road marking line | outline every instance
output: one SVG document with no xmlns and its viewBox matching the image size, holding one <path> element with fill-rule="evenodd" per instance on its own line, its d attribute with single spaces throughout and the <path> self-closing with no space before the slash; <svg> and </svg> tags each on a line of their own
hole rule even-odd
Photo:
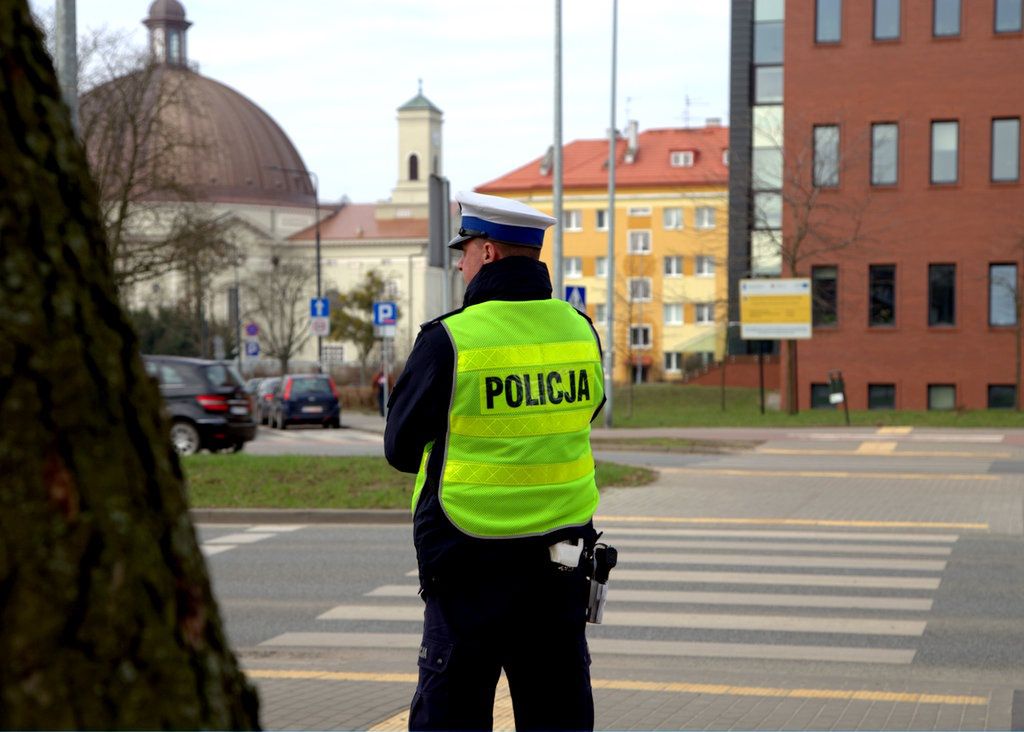
<svg viewBox="0 0 1024 732">
<path fill-rule="evenodd" d="M 768 631 L 798 633 L 816 633 L 854 635 L 922 636 L 927 622 L 914 620 L 870 619 L 842 617 L 789 616 L 745 614 L 635 612 L 608 610 L 602 623 L 607 627 L 647 627 L 714 630 Z M 423 608 L 415 606 L 340 605 L 317 616 L 317 620 L 346 620 L 361 621 L 368 620 L 417 622 L 423 620 Z"/>
<path fill-rule="evenodd" d="M 301 524 L 262 524 L 247 529 L 247 532 L 253 532 L 258 533 L 262 532 L 279 533 L 291 532 L 306 528 L 307 525 Z"/>
<path fill-rule="evenodd" d="M 614 545 L 618 548 L 627 547 L 638 548 L 761 551 L 833 554 L 883 554 L 908 555 L 951 556 L 953 549 L 948 546 L 917 546 L 894 544 L 867 544 L 811 542 L 733 541 L 721 541 L 695 538 L 678 540 L 666 539 L 633 539 L 617 538 Z"/>
<path fill-rule="evenodd" d="M 989 531 L 990 527 L 988 523 L 910 521 L 841 520 L 785 518 L 745 518 L 699 517 L 634 516 L 614 515 L 597 515 L 594 520 L 609 522 L 626 522 L 700 524 L 778 525 L 789 526 L 824 526 L 870 528 L 924 528 Z M 888 536 L 878 535 L 888 541 Z"/>
<path fill-rule="evenodd" d="M 242 532 L 223 536 L 207 540 L 203 543 L 212 545 L 221 544 L 251 544 L 273 536 L 273 533 L 260 533 Z"/>
<path fill-rule="evenodd" d="M 894 441 L 876 441 L 874 442 L 862 442 L 856 449 L 856 454 L 868 454 L 872 455 L 887 454 L 891 454 L 896 450 L 898 443 Z"/>
<path fill-rule="evenodd" d="M 873 596 L 761 593 L 676 591 L 668 590 L 634 590 L 614 587 L 610 595 L 610 601 L 613 605 L 619 603 L 686 604 L 816 608 L 832 608 L 926 612 L 932 610 L 933 600 L 925 598 L 913 598 Z M 405 585 L 384 585 L 364 594 L 368 597 L 417 598 L 419 585 Z"/>
<path fill-rule="evenodd" d="M 697 468 L 663 467 L 659 466 L 658 471 L 662 473 L 674 474 L 735 476 L 740 477 L 791 477 L 814 478 L 831 478 L 879 480 L 883 479 L 932 481 L 949 480 L 975 482 L 986 482 L 999 481 L 1001 476 L 982 474 L 929 473 L 893 472 L 805 470 L 766 470 L 719 468 Z"/>
<path fill-rule="evenodd" d="M 718 696 L 745 696 L 804 699 L 839 700 L 925 704 L 987 706 L 991 701 L 988 696 L 937 694 L 860 689 L 795 688 L 742 686 L 722 684 L 643 681 L 616 679 L 592 679 L 592 686 L 596 689 L 645 691 L 669 693 L 703 694 Z M 268 669 L 248 669 L 244 672 L 252 679 L 318 680 L 331 681 L 362 681 L 392 683 L 417 683 L 418 674 L 388 674 Z M 507 683 L 499 683 L 498 690 L 502 698 L 507 698 Z M 369 729 L 375 730 L 392 729 L 381 723 Z M 396 720 L 409 712 L 403 712 L 384 721 Z"/>
<path fill-rule="evenodd" d="M 955 451 L 928 451 L 904 450 L 897 452 L 877 452 L 863 451 L 859 449 L 855 451 L 847 450 L 804 449 L 786 448 L 762 448 L 754 449 L 756 454 L 804 456 L 841 456 L 848 457 L 867 454 L 873 457 L 884 456 L 902 458 L 921 457 L 987 459 L 993 460 L 1002 459 L 1012 459 L 1016 454 L 1007 452 L 977 452 Z M 862 443 L 862 447 L 872 443 Z"/>
<path fill-rule="evenodd" d="M 209 545 L 204 543 L 200 546 L 203 555 L 208 557 L 228 551 L 237 547 L 234 545 Z"/>
<path fill-rule="evenodd" d="M 866 663 L 896 665 L 912 664 L 916 651 L 912 649 L 897 649 L 864 647 L 676 641 L 626 640 L 592 638 L 587 641 L 592 654 L 639 656 L 689 657 L 769 660 L 776 661 L 819 661 L 833 663 Z M 404 650 L 417 651 L 423 636 L 413 633 L 377 634 L 369 633 L 289 632 L 264 641 L 259 646 L 298 648 L 346 648 Z"/>
<path fill-rule="evenodd" d="M 800 555 L 727 554 L 659 552 L 620 552 L 619 565 L 640 563 L 659 564 L 785 567 L 808 568 L 870 569 L 902 571 L 943 572 L 947 562 L 939 560 L 804 556 Z"/>
<path fill-rule="evenodd" d="M 960 538 L 957 534 L 923 533 L 895 533 L 881 532 L 873 533 L 859 532 L 794 530 L 694 529 L 679 529 L 624 526 L 626 527 L 605 527 L 604 534 L 619 536 L 627 535 L 652 536 L 767 538 L 772 539 L 834 539 L 842 541 L 929 543 L 954 543 Z"/>
<path fill-rule="evenodd" d="M 952 434 L 932 433 L 918 433 L 908 436 L 907 440 L 919 442 L 954 443 L 1002 443 L 1005 437 L 1001 434 L 970 434 L 956 433 Z M 886 439 L 887 435 L 875 433 L 853 433 L 849 432 L 833 433 L 799 433 L 791 432 L 786 435 L 787 439 L 796 440 L 812 440 L 847 441 L 856 440 L 860 441 L 876 439 Z"/>
<path fill-rule="evenodd" d="M 883 435 L 903 435 L 911 433 L 914 427 L 904 426 L 890 426 L 886 427 L 879 427 L 876 434 Z"/>
<path fill-rule="evenodd" d="M 830 575 L 787 573 L 682 571 L 662 570 L 644 570 L 616 568 L 615 579 L 657 582 L 720 584 L 738 584 L 831 587 L 847 587 L 889 589 L 935 590 L 940 586 L 941 578 L 900 577 L 865 575 Z"/>
</svg>

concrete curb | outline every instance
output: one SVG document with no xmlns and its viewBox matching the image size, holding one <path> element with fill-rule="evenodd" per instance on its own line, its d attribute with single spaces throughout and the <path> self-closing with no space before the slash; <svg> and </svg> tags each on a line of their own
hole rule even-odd
<svg viewBox="0 0 1024 732">
<path fill-rule="evenodd" d="M 404 509 L 269 509 L 250 508 L 246 509 L 226 508 L 203 508 L 189 510 L 193 523 L 226 523 L 259 524 L 281 523 L 294 524 L 409 524 L 412 520 L 411 512 Z"/>
</svg>

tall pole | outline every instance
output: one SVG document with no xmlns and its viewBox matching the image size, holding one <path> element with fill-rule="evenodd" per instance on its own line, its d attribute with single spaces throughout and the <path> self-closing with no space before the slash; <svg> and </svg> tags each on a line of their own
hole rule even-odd
<svg viewBox="0 0 1024 732">
<path fill-rule="evenodd" d="M 615 350 L 614 330 L 615 278 L 615 173 L 617 136 L 616 131 L 616 88 L 617 66 L 617 14 L 618 0 L 613 0 L 612 37 L 611 91 L 609 147 L 608 209 L 607 213 L 608 229 L 607 260 L 607 289 L 606 302 L 607 330 L 605 347 L 606 363 L 605 371 L 606 379 L 606 404 L 604 410 L 604 425 L 610 429 L 613 425 L 613 405 Z"/>
<path fill-rule="evenodd" d="M 553 162 L 553 204 L 556 223 L 554 233 L 553 262 L 553 294 L 556 299 L 564 299 L 563 258 L 563 207 L 562 114 L 562 60 L 561 56 L 562 38 L 562 0 L 555 0 L 555 80 Z"/>
<path fill-rule="evenodd" d="M 77 77 L 78 73 L 77 46 L 76 0 L 56 0 L 56 59 L 58 79 L 64 101 L 68 107 L 74 129 L 78 131 L 78 100 Z"/>
<path fill-rule="evenodd" d="M 321 238 L 318 181 L 317 175 L 311 171 L 306 171 L 313 181 L 314 191 L 315 223 L 315 250 L 316 272 L 316 296 L 318 299 L 322 296 L 321 273 Z M 317 335 L 317 365 L 319 370 L 323 372 L 322 340 L 322 336 Z"/>
</svg>

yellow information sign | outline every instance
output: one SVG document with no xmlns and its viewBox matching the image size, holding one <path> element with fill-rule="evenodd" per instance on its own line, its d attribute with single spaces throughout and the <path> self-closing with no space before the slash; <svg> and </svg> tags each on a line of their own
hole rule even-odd
<svg viewBox="0 0 1024 732">
<path fill-rule="evenodd" d="M 740 281 L 740 306 L 741 338 L 757 340 L 792 339 L 805 339 L 811 337 L 811 323 L 812 313 L 810 280 L 805 278 L 748 279 Z"/>
</svg>

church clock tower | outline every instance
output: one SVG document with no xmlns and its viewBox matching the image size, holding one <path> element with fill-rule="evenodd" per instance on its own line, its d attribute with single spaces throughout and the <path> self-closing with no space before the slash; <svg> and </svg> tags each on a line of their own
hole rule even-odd
<svg viewBox="0 0 1024 732">
<path fill-rule="evenodd" d="M 398 171 L 397 182 L 388 204 L 381 204 L 378 208 L 378 218 L 424 218 L 428 216 L 430 174 L 443 175 L 442 162 L 442 112 L 423 95 L 421 80 L 417 95 L 409 101 L 398 108 Z"/>
</svg>

